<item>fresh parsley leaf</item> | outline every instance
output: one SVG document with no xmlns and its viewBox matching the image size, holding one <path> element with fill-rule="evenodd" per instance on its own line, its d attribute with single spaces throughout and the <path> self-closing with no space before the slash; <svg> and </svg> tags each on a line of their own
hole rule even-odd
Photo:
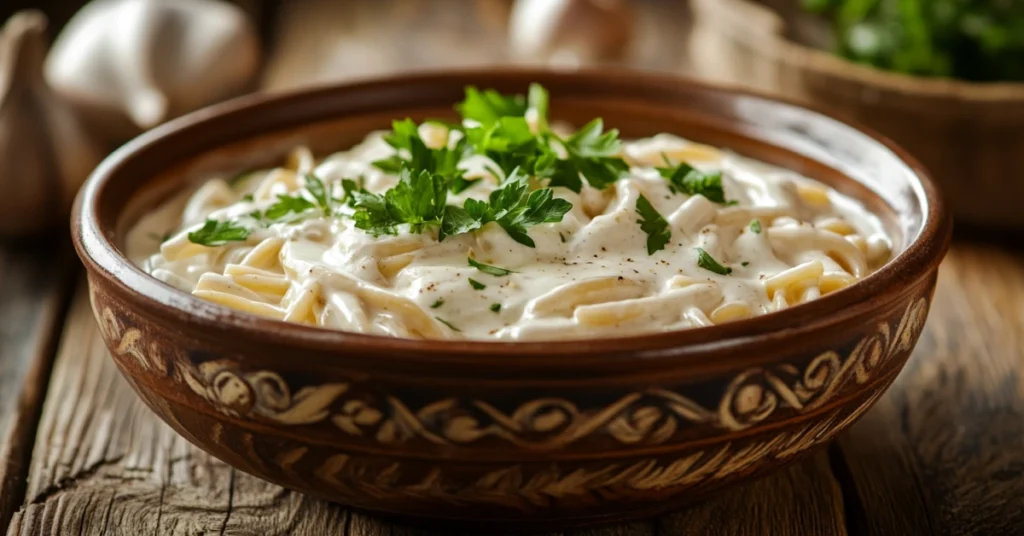
<svg viewBox="0 0 1024 536">
<path fill-rule="evenodd" d="M 386 234 L 392 235 L 396 234 L 396 226 L 401 223 L 395 219 L 389 211 L 384 196 L 362 190 L 352 192 L 353 205 L 356 209 L 352 216 L 356 228 L 366 231 L 375 236 Z"/>
<path fill-rule="evenodd" d="M 421 138 L 416 123 L 408 119 L 393 122 L 393 131 L 384 136 L 384 140 L 396 150 L 396 154 L 384 159 L 376 161 L 372 165 L 388 173 L 400 173 L 403 167 L 408 167 L 415 173 L 426 171 L 443 176 L 456 194 L 473 184 L 476 180 L 466 180 L 463 176 L 465 171 L 458 168 L 458 164 L 467 151 L 469 141 L 464 137 L 458 140 L 453 147 L 446 146 L 435 149 L 429 148 Z M 408 152 L 408 159 L 403 155 Z"/>
<path fill-rule="evenodd" d="M 482 220 L 471 215 L 463 208 L 455 206 L 447 206 L 442 220 L 438 238 L 442 242 L 446 237 L 469 232 L 478 229 L 482 226 Z M 470 202 L 476 200 L 466 200 L 467 206 Z"/>
<path fill-rule="evenodd" d="M 465 87 L 465 99 L 455 107 L 463 118 L 477 122 L 486 127 L 498 121 L 503 117 L 514 116 L 523 117 L 526 111 L 526 100 L 520 95 L 506 96 L 490 89 L 481 91 L 472 86 Z"/>
<path fill-rule="evenodd" d="M 456 332 L 460 332 L 462 331 L 449 322 L 439 317 L 435 316 L 436 321 L 437 320 L 452 330 Z"/>
<path fill-rule="evenodd" d="M 495 313 L 496 313 L 500 312 L 501 308 L 502 307 L 500 303 L 492 303 L 490 306 L 490 310 Z"/>
<path fill-rule="evenodd" d="M 374 161 L 372 165 L 387 173 L 396 174 L 401 170 L 404 162 L 403 158 L 399 154 L 394 154 L 386 158 Z"/>
<path fill-rule="evenodd" d="M 471 278 L 468 279 L 468 280 L 471 286 L 476 290 L 482 290 L 486 288 L 486 285 L 482 283 Z"/>
<path fill-rule="evenodd" d="M 675 167 L 656 167 L 661 176 L 669 181 L 671 190 L 676 193 L 683 193 L 689 195 L 702 195 L 711 201 L 726 204 L 733 204 L 733 202 L 727 202 L 722 185 L 722 171 L 708 172 L 702 172 L 685 162 L 681 162 Z"/>
<path fill-rule="evenodd" d="M 543 223 L 556 223 L 561 221 L 564 216 L 573 206 L 563 199 L 554 198 L 551 188 L 543 188 L 530 192 L 527 176 L 514 169 L 511 176 L 501 188 L 491 192 L 488 202 L 468 198 L 462 207 L 447 207 L 441 225 L 440 240 L 447 236 L 458 234 L 475 230 L 490 222 L 495 222 L 500 226 L 516 241 L 529 247 L 535 247 L 535 242 L 527 235 L 528 228 Z"/>
<path fill-rule="evenodd" d="M 653 255 L 656 252 L 662 250 L 671 238 L 671 233 L 667 221 L 659 214 L 646 197 L 641 194 L 637 199 L 635 210 L 640 217 L 638 223 L 643 231 L 647 234 L 647 250 L 649 255 Z"/>
<path fill-rule="evenodd" d="M 420 140 L 418 126 L 410 117 L 403 120 L 396 120 L 392 122 L 392 131 L 383 136 L 383 140 L 389 145 L 397 150 L 405 149 L 411 151 L 412 149 L 413 140 Z"/>
<path fill-rule="evenodd" d="M 432 309 L 436 309 L 442 306 L 445 302 L 444 298 L 439 298 L 430 306 Z"/>
<path fill-rule="evenodd" d="M 406 224 L 411 225 L 411 232 L 421 233 L 426 225 L 439 225 L 446 209 L 447 185 L 443 177 L 425 170 L 416 173 L 406 166 L 402 168 L 398 184 L 381 195 L 359 190 L 349 190 L 355 209 L 353 216 L 356 227 L 375 235 L 388 234 L 395 234 L 397 225 Z"/>
<path fill-rule="evenodd" d="M 325 216 L 330 216 L 332 212 L 334 200 L 331 195 L 328 188 L 321 179 L 312 174 L 305 174 L 305 187 L 315 201 L 316 207 L 320 209 Z"/>
<path fill-rule="evenodd" d="M 399 223 L 410 224 L 413 233 L 420 233 L 425 225 L 432 224 L 440 224 L 445 209 L 448 189 L 447 184 L 442 176 L 425 170 L 418 172 L 413 171 L 406 167 L 401 172 L 398 184 L 383 194 L 388 213 Z"/>
<path fill-rule="evenodd" d="M 709 254 L 704 249 L 697 247 L 696 249 L 698 253 L 698 266 L 720 275 L 728 275 L 732 273 L 732 269 L 724 266 L 719 263 Z"/>
<path fill-rule="evenodd" d="M 346 204 L 351 207 L 355 204 L 353 193 L 362 189 L 360 185 L 355 181 L 351 179 L 342 179 L 341 183 L 343 191 L 343 196 L 340 202 Z"/>
<path fill-rule="evenodd" d="M 208 219 L 201 228 L 195 231 L 189 232 L 188 237 L 189 241 L 198 244 L 211 247 L 220 246 L 230 242 L 246 240 L 250 234 L 249 230 L 231 221 L 221 221 Z"/>
<path fill-rule="evenodd" d="M 257 219 L 273 221 L 281 220 L 292 214 L 298 215 L 315 208 L 314 203 L 298 195 L 292 196 L 278 194 L 277 201 L 263 212 L 262 217 L 258 217 Z"/>
<path fill-rule="evenodd" d="M 762 231 L 762 226 L 759 220 L 756 219 L 751 221 L 750 226 L 750 230 L 756 234 L 760 234 Z"/>
<path fill-rule="evenodd" d="M 476 153 L 486 156 L 496 164 L 507 178 L 515 168 L 530 169 L 541 154 L 540 140 L 533 135 L 525 118 L 521 117 L 503 117 L 488 126 L 480 126 L 470 127 L 465 130 L 467 143 Z"/>
<path fill-rule="evenodd" d="M 554 187 L 564 187 L 578 193 L 582 190 L 583 183 L 580 170 L 573 161 L 559 159 L 555 153 L 550 149 L 541 148 L 541 155 L 533 162 L 533 172 L 536 177 L 550 179 L 547 186 Z"/>
<path fill-rule="evenodd" d="M 576 169 L 587 181 L 594 188 L 603 189 L 616 181 L 628 172 L 629 166 L 619 155 L 621 148 L 617 129 L 612 129 L 603 133 L 603 122 L 602 118 L 596 118 L 587 124 L 578 131 L 562 142 L 569 155 L 569 159 Z"/>
<path fill-rule="evenodd" d="M 506 276 L 516 272 L 512 270 L 502 268 L 484 264 L 476 261 L 472 257 L 468 257 L 469 266 L 473 267 L 484 273 L 498 277 Z"/>
</svg>

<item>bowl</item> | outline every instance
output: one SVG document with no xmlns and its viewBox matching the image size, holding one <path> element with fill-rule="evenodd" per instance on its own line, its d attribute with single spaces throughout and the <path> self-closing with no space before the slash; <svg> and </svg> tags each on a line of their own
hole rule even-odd
<svg viewBox="0 0 1024 536">
<path fill-rule="evenodd" d="M 92 308 L 115 363 L 146 404 L 185 438 L 235 467 L 283 486 L 365 510 L 476 527 L 552 527 L 599 523 L 653 515 L 794 462 L 848 427 L 877 400 L 902 368 L 921 332 L 952 227 L 936 188 L 919 165 L 891 142 L 818 112 L 761 96 L 674 78 L 624 71 L 497 70 L 422 74 L 320 88 L 282 96 L 253 96 L 205 109 L 157 128 L 122 147 L 99 167 L 79 195 L 73 219 L 74 244 L 88 271 Z M 300 142 L 322 152 L 351 146 L 372 129 L 387 127 L 394 117 L 449 117 L 466 84 L 522 93 L 532 81 L 550 89 L 556 118 L 578 123 L 599 115 L 629 138 L 667 131 L 728 148 L 812 176 L 862 201 L 883 220 L 899 254 L 876 273 L 843 290 L 801 306 L 749 320 L 688 331 L 609 339 L 542 342 L 426 341 L 377 337 L 283 323 L 237 312 L 170 288 L 136 268 L 123 254 L 126 230 L 157 202 L 205 175 L 271 164 Z"/>
<path fill-rule="evenodd" d="M 793 98 L 800 102 L 835 110 L 890 137 L 917 157 L 933 172 L 958 222 L 967 222 L 979 227 L 1024 229 L 1024 215 L 1017 200 L 1024 196 L 1024 181 L 1017 180 L 1024 165 L 1024 83 L 977 83 L 958 80 L 914 77 L 853 63 L 807 43 L 828 42 L 827 30 L 800 9 L 800 0 L 767 0 L 763 4 L 749 0 L 690 0 L 695 19 L 688 54 L 694 72 L 706 78 Z"/>
</svg>

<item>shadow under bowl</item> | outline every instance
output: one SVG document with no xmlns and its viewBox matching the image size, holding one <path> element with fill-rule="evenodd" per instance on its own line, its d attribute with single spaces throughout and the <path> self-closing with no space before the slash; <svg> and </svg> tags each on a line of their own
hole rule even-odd
<svg viewBox="0 0 1024 536">
<path fill-rule="evenodd" d="M 846 428 L 873 404 L 898 374 L 922 330 L 951 226 L 935 187 L 916 162 L 884 139 L 806 108 L 756 95 L 674 78 L 622 71 L 496 70 L 413 75 L 275 96 L 251 96 L 196 112 L 139 137 L 105 160 L 79 195 L 73 221 L 74 244 L 88 271 L 92 304 L 104 338 L 120 370 L 149 407 L 187 439 L 231 465 L 275 483 L 362 509 L 476 527 L 558 527 L 636 518 L 675 508 L 731 483 L 746 480 L 795 461 Z M 615 339 L 516 343 L 401 340 L 286 324 L 233 311 L 165 286 L 130 263 L 123 253 L 126 231 L 161 200 L 204 176 L 273 164 L 295 145 L 306 144 L 319 153 L 350 147 L 371 130 L 388 127 L 392 118 L 449 116 L 467 84 L 523 93 L 531 81 L 549 88 L 556 118 L 578 123 L 598 115 L 628 138 L 669 132 L 730 149 L 808 175 L 858 199 L 881 218 L 896 244 L 896 257 L 881 270 L 850 287 L 810 303 L 757 318 L 709 328 Z"/>
</svg>

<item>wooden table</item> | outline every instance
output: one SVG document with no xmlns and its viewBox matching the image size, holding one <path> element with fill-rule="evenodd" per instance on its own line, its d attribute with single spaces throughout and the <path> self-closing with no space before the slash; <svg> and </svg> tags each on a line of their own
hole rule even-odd
<svg viewBox="0 0 1024 536">
<path fill-rule="evenodd" d="M 629 525 L 571 532 L 590 535 L 983 535 L 1024 535 L 1024 250 L 960 236 L 942 267 L 937 295 L 923 337 L 907 368 L 877 406 L 825 451 L 796 466 L 677 513 Z M 437 534 L 394 524 L 268 484 L 217 461 L 178 437 L 143 406 L 119 375 L 101 343 L 92 318 L 80 270 L 64 240 L 55 239 L 46 247 L 0 244 L 0 527 L 9 526 L 8 535 L 320 534 Z M 300 0 L 287 2 L 278 17 L 274 51 L 264 77 L 264 88 L 276 90 L 325 80 L 407 68 L 501 60 L 500 26 L 472 22 L 473 6 L 383 2 L 365 3 Z M 642 3 L 637 23 L 643 31 L 632 58 L 643 67 L 678 70 L 683 41 L 671 22 L 681 16 L 675 3 Z M 425 27 L 446 28 L 445 36 L 428 37 Z"/>
</svg>

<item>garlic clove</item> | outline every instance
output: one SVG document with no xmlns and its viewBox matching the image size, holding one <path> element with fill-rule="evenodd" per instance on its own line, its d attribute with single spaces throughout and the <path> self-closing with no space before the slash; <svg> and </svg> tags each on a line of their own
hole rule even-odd
<svg viewBox="0 0 1024 536">
<path fill-rule="evenodd" d="M 260 65 L 260 50 L 255 28 L 243 11 L 236 6 L 219 0 L 95 0 L 84 7 L 73 17 L 56 41 L 47 61 L 46 75 L 53 87 L 77 107 L 93 129 L 113 144 L 172 118 L 235 95 L 248 88 Z"/>
<path fill-rule="evenodd" d="M 632 9 L 627 0 L 517 0 L 512 9 L 509 20 L 509 51 L 512 58 L 521 62 L 541 62 L 573 66 L 622 59 L 632 38 L 633 26 Z"/>
<path fill-rule="evenodd" d="M 17 12 L 0 30 L 0 234 L 8 236 L 30 234 L 63 224 L 77 189 L 102 157 L 101 149 L 86 134 L 73 110 L 50 90 L 43 77 L 43 64 L 46 52 L 46 18 L 37 10 Z"/>
</svg>

